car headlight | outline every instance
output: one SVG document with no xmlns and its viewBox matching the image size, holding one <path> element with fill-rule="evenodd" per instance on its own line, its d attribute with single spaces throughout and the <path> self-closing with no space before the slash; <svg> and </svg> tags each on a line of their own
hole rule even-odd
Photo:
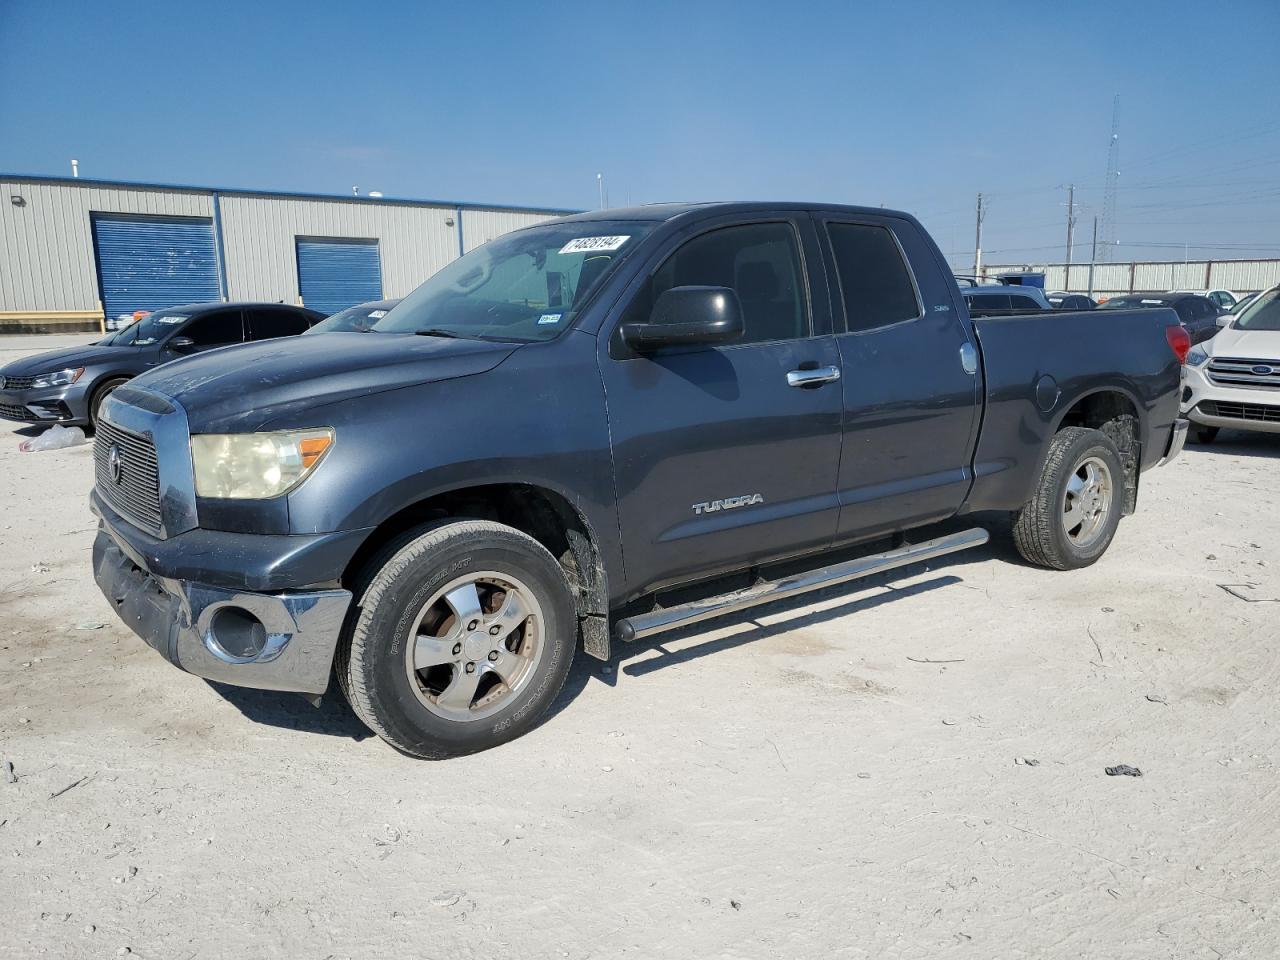
<svg viewBox="0 0 1280 960">
<path fill-rule="evenodd" d="M 1200 366 L 1207 362 L 1209 357 L 1203 346 L 1195 346 L 1188 353 L 1186 362 L 1190 365 L 1195 366 Z"/>
<path fill-rule="evenodd" d="M 300 483 L 316 466 L 333 443 L 335 433 L 330 427 L 307 430 L 234 434 L 205 434 L 191 436 L 191 450 L 197 496 L 231 499 L 266 499 L 281 495 Z"/>
<path fill-rule="evenodd" d="M 44 374 L 38 375 L 32 381 L 32 388 L 42 388 L 73 384 L 83 375 L 85 368 L 70 368 Z"/>
</svg>

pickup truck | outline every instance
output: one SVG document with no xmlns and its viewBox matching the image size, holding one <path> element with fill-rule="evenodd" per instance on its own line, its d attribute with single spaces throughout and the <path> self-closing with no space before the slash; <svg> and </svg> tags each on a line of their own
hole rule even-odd
<svg viewBox="0 0 1280 960">
<path fill-rule="evenodd" d="M 1068 571 L 1097 561 L 1136 502 L 1140 472 L 1178 454 L 1188 426 L 1178 415 L 1181 367 L 1191 343 L 1173 311 L 1145 309 L 972 319 L 939 249 L 911 215 L 878 209 L 812 204 L 713 203 L 656 205 L 569 216 L 510 233 L 469 252 L 423 283 L 365 333 L 334 333 L 230 348 L 166 365 L 120 387 L 105 401 L 96 438 L 94 578 L 122 619 L 172 664 L 212 681 L 321 696 L 334 676 L 358 717 L 402 753 L 431 759 L 486 749 L 529 731 L 557 697 L 576 651 L 607 660 L 613 644 L 978 545 L 989 536 L 967 516 L 1007 511 L 1018 550 L 1029 562 Z"/>
</svg>

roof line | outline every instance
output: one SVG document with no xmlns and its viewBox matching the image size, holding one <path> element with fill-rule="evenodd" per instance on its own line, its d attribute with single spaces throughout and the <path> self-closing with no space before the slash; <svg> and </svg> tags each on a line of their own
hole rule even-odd
<svg viewBox="0 0 1280 960">
<path fill-rule="evenodd" d="M 388 204 L 508 212 L 539 213 L 555 215 L 566 215 L 587 212 L 577 209 L 499 204 L 417 198 L 375 197 L 293 191 L 281 191 L 182 184 L 167 184 L 139 181 L 57 176 L 0 172 L 0 181 L 5 180 L 66 185 L 168 190 L 210 194 L 307 199 L 373 204 Z"/>
</svg>

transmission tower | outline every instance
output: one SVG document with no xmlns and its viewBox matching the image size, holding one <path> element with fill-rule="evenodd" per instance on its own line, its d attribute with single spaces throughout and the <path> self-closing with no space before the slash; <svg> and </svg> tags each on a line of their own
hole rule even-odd
<svg viewBox="0 0 1280 960">
<path fill-rule="evenodd" d="M 1120 97 L 1117 93 L 1114 98 L 1111 136 L 1109 144 L 1101 226 L 1101 260 L 1108 263 L 1111 259 L 1115 244 L 1117 195 L 1120 149 L 1119 136 Z"/>
</svg>

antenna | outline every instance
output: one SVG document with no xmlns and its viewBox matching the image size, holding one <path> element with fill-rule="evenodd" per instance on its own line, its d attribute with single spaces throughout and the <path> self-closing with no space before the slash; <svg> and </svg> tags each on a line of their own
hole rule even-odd
<svg viewBox="0 0 1280 960">
<path fill-rule="evenodd" d="M 1116 223 L 1117 191 L 1119 174 L 1119 135 L 1120 95 L 1116 94 L 1113 101 L 1112 131 L 1109 144 L 1102 216 L 1101 220 L 1102 234 L 1102 260 L 1109 263 L 1115 243 Z"/>
</svg>

